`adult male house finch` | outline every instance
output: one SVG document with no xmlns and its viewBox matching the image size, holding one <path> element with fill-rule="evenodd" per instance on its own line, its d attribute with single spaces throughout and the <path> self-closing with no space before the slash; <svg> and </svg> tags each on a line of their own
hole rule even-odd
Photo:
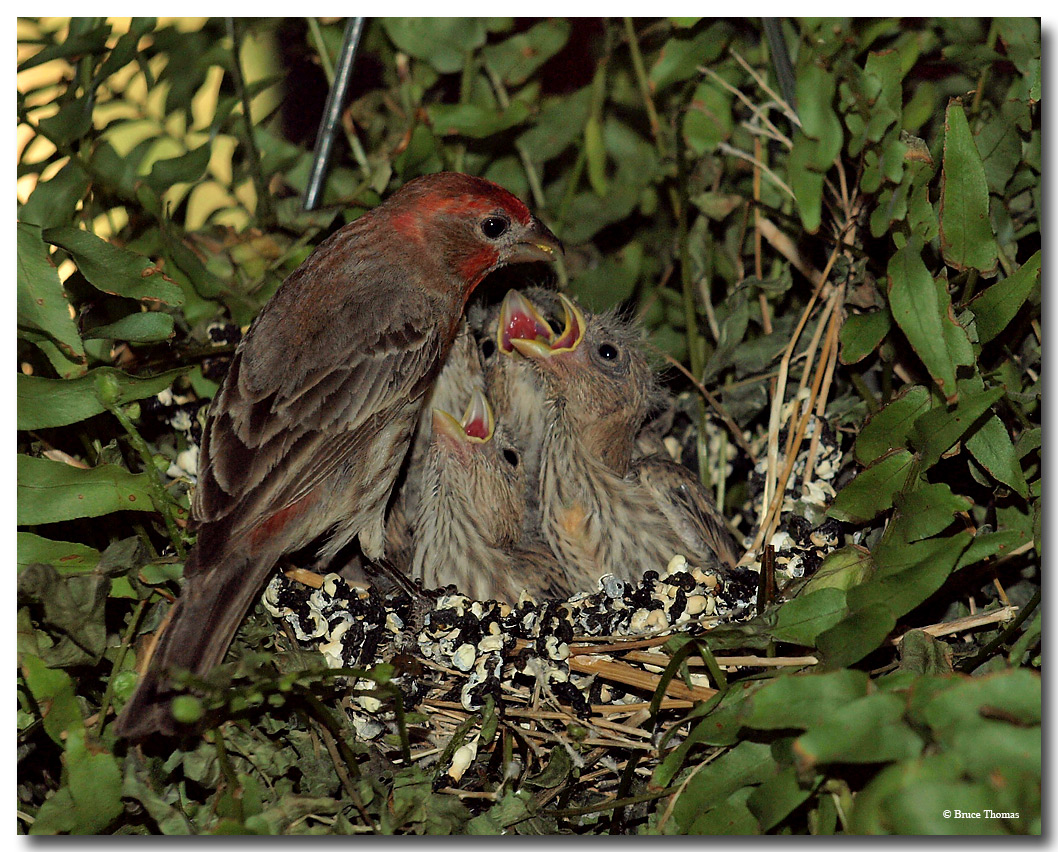
<svg viewBox="0 0 1058 852">
<path fill-rule="evenodd" d="M 279 288 L 243 339 L 213 403 L 201 447 L 200 476 L 192 507 L 199 536 L 185 567 L 185 584 L 141 681 L 117 722 L 118 735 L 133 738 L 172 732 L 170 671 L 179 668 L 202 676 L 220 662 L 241 621 L 278 558 L 327 535 L 319 553 L 326 560 L 356 537 L 369 560 L 383 557 L 385 507 L 409 445 L 420 407 L 453 341 L 467 297 L 489 272 L 507 264 L 550 260 L 561 244 L 518 198 L 493 183 L 463 174 L 441 173 L 413 179 L 384 203 L 327 238 Z"/>
<path fill-rule="evenodd" d="M 553 342 L 513 340 L 514 347 L 531 360 L 547 387 L 548 425 L 542 451 L 539 492 L 544 536 L 561 563 L 581 579 L 581 585 L 607 572 L 629 581 L 638 581 L 648 568 L 661 569 L 677 552 L 710 567 L 718 562 L 713 542 L 723 536 L 683 515 L 683 511 L 707 511 L 710 504 L 699 483 L 693 500 L 680 502 L 696 480 L 683 477 L 656 458 L 634 460 L 635 436 L 658 393 L 653 375 L 634 329 L 611 314 L 593 315 L 586 319 L 577 306 L 561 295 L 567 327 Z"/>
<path fill-rule="evenodd" d="M 527 492 L 526 473 L 516 446 L 496 423 L 489 403 L 480 391 L 475 391 L 461 421 L 439 408 L 432 409 L 432 437 L 423 468 L 423 481 L 414 532 L 412 575 L 430 589 L 451 584 L 475 600 L 495 599 L 515 603 L 524 588 L 535 596 L 569 597 L 570 589 L 555 560 L 545 548 L 522 548 L 523 522 Z M 533 570 L 526 570 L 527 562 L 533 562 Z"/>
</svg>

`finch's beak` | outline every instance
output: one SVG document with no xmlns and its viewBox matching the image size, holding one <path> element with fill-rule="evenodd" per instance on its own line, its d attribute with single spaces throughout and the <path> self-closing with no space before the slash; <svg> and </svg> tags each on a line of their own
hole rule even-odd
<svg viewBox="0 0 1058 852">
<path fill-rule="evenodd" d="M 475 390 L 463 416 L 461 424 L 464 432 L 469 440 L 482 443 L 492 439 L 495 425 L 494 415 L 486 397 L 480 390 Z"/>
<path fill-rule="evenodd" d="M 508 355 L 513 355 L 515 351 L 512 345 L 513 339 L 532 340 L 542 339 L 550 344 L 554 336 L 549 324 L 540 314 L 532 303 L 516 290 L 510 289 L 502 302 L 497 328 L 497 346 L 500 351 Z"/>
<path fill-rule="evenodd" d="M 553 262 L 557 256 L 564 253 L 563 246 L 556 236 L 538 219 L 534 215 L 526 227 L 523 236 L 510 248 L 506 263 Z"/>
<path fill-rule="evenodd" d="M 476 445 L 486 443 L 492 439 L 495 424 L 493 411 L 484 395 L 479 391 L 475 391 L 461 421 L 445 411 L 437 408 L 433 409 L 432 428 L 435 441 L 440 441 L 452 451 L 461 457 Z"/>
<path fill-rule="evenodd" d="M 575 351 L 580 345 L 584 337 L 585 322 L 582 311 L 562 293 L 558 294 L 564 315 L 564 328 L 562 333 L 548 343 L 539 339 L 511 339 L 511 344 L 516 350 L 528 358 L 535 360 L 543 364 L 552 363 L 555 356 Z"/>
<path fill-rule="evenodd" d="M 561 335 L 552 341 L 552 348 L 555 352 L 575 350 L 580 344 L 584 337 L 585 321 L 583 315 L 579 308 L 569 299 L 565 295 L 560 293 L 559 298 L 563 308 L 564 316 L 564 329 Z"/>
</svg>

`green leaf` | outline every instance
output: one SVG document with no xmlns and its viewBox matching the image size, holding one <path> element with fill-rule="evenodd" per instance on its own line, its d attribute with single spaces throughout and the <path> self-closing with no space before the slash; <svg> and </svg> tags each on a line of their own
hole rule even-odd
<svg viewBox="0 0 1058 852">
<path fill-rule="evenodd" d="M 50 666 L 63 668 L 80 665 L 94 666 L 98 664 L 106 647 L 107 635 L 104 613 L 111 581 L 104 575 L 96 572 L 63 576 L 51 565 L 38 563 L 29 566 L 20 573 L 18 580 L 18 594 L 20 602 L 36 604 L 40 612 L 40 623 L 48 628 L 57 639 L 54 645 L 40 652 L 43 660 Z"/>
<path fill-rule="evenodd" d="M 794 753 L 802 770 L 809 770 L 826 763 L 873 763 L 909 759 L 921 753 L 924 741 L 907 724 L 903 718 L 905 702 L 901 696 L 878 692 L 852 701 L 829 714 L 822 722 L 797 739 L 794 744 Z"/>
<path fill-rule="evenodd" d="M 816 645 L 824 657 L 824 667 L 830 670 L 839 669 L 857 662 L 879 647 L 896 625 L 896 618 L 886 604 L 876 603 L 858 608 L 833 627 L 823 632 L 817 637 Z"/>
<path fill-rule="evenodd" d="M 149 259 L 106 242 L 88 231 L 73 227 L 60 227 L 47 229 L 43 234 L 44 240 L 65 249 L 73 258 L 79 270 L 92 285 L 103 292 L 132 299 L 157 301 L 174 306 L 182 305 L 184 298 L 179 286 L 165 278 Z"/>
<path fill-rule="evenodd" d="M 971 132 L 960 99 L 950 100 L 946 111 L 940 206 L 940 238 L 941 250 L 946 263 L 957 270 L 975 269 L 985 276 L 994 275 L 997 265 L 997 248 L 989 218 L 989 197 L 985 170 Z"/>
<path fill-rule="evenodd" d="M 84 730 L 72 733 L 66 744 L 64 758 L 69 788 L 75 811 L 73 834 L 96 834 L 102 832 L 124 809 L 121 797 L 121 773 L 115 757 L 94 744 L 90 748 L 85 741 L 86 736 Z"/>
<path fill-rule="evenodd" d="M 808 149 L 810 153 L 807 163 L 810 168 L 822 174 L 828 171 L 841 150 L 843 142 L 843 128 L 833 108 L 835 81 L 834 75 L 813 61 L 799 69 L 796 86 L 798 114 L 801 119 L 801 133 L 818 143 Z M 795 137 L 795 146 L 799 143 Z"/>
<path fill-rule="evenodd" d="M 895 523 L 903 540 L 912 542 L 926 538 L 941 532 L 951 524 L 955 514 L 968 511 L 972 505 L 972 501 L 952 493 L 950 486 L 945 483 L 922 484 L 913 491 L 896 495 L 895 504 L 901 515 Z M 896 530 L 891 530 L 890 535 L 898 534 Z"/>
<path fill-rule="evenodd" d="M 847 365 L 859 362 L 877 348 L 891 328 L 892 318 L 888 310 L 883 309 L 863 314 L 851 314 L 846 318 L 840 333 L 840 361 Z"/>
<path fill-rule="evenodd" d="M 551 750 L 547 765 L 538 773 L 525 779 L 527 784 L 537 788 L 548 789 L 562 784 L 567 778 L 573 767 L 568 754 L 561 746 L 557 746 Z"/>
<path fill-rule="evenodd" d="M 913 629 L 904 634 L 899 644 L 900 658 L 900 670 L 923 674 L 944 674 L 952 672 L 952 650 L 948 644 L 919 629 Z"/>
<path fill-rule="evenodd" d="M 596 267 L 579 274 L 571 283 L 570 288 L 578 300 L 593 311 L 602 311 L 617 307 L 623 301 L 632 296 L 642 268 L 645 253 L 642 244 L 634 241 L 626 245 L 617 252 L 605 256 Z"/>
<path fill-rule="evenodd" d="M 395 46 L 406 53 L 429 64 L 438 72 L 444 74 L 460 71 L 470 53 L 483 45 L 486 39 L 486 29 L 481 18 L 408 18 L 380 18 L 379 21 Z"/>
<path fill-rule="evenodd" d="M 532 126 L 520 134 L 518 141 L 535 163 L 547 162 L 560 154 L 581 137 L 592 103 L 592 85 L 587 85 L 565 97 L 548 99 L 544 103 Z"/>
<path fill-rule="evenodd" d="M 696 155 L 701 156 L 714 152 L 718 144 L 729 137 L 733 129 L 734 123 L 731 106 L 731 96 L 711 80 L 706 80 L 699 84 L 693 94 L 682 121 L 682 129 L 689 147 Z M 728 196 L 733 199 L 737 198 L 739 204 L 743 203 L 743 198 L 736 196 Z"/>
<path fill-rule="evenodd" d="M 103 412 L 106 408 L 98 393 L 98 383 L 102 378 L 115 387 L 115 393 L 108 403 L 119 405 L 153 396 L 170 387 L 177 378 L 188 373 L 191 367 L 180 367 L 152 377 L 143 378 L 129 375 L 120 370 L 109 367 L 97 367 L 79 378 L 67 380 L 18 375 L 16 381 L 18 407 L 16 428 L 23 430 L 51 428 L 74 423 Z"/>
<path fill-rule="evenodd" d="M 981 563 L 985 560 L 997 555 L 1002 556 L 1011 552 L 1031 538 L 1021 530 L 1004 529 L 994 532 L 978 532 L 970 546 L 964 552 L 955 566 L 956 571 Z"/>
<path fill-rule="evenodd" d="M 658 54 L 657 59 L 648 72 L 648 78 L 652 91 L 659 92 L 676 82 L 699 76 L 699 66 L 715 61 L 724 49 L 731 30 L 730 25 L 724 22 L 716 22 L 692 37 L 687 39 L 675 37 L 667 40 Z"/>
<path fill-rule="evenodd" d="M 95 103 L 91 93 L 66 101 L 55 114 L 42 119 L 38 123 L 39 132 L 59 148 L 64 148 L 71 145 L 85 136 L 92 127 L 92 116 Z"/>
<path fill-rule="evenodd" d="M 559 51 L 567 42 L 571 27 L 567 20 L 554 19 L 538 22 L 526 32 L 515 34 L 499 44 L 487 45 L 482 51 L 482 56 L 491 69 L 499 75 L 507 86 L 521 86 L 542 65 Z"/>
<path fill-rule="evenodd" d="M 910 385 L 879 411 L 869 417 L 856 439 L 854 450 L 857 462 L 866 465 L 892 450 L 908 447 L 908 438 L 916 420 L 935 404 L 935 398 L 924 385 Z"/>
<path fill-rule="evenodd" d="M 743 787 L 763 781 L 774 772 L 775 762 L 767 745 L 743 740 L 730 750 L 694 774 L 686 784 L 673 806 L 673 818 L 688 832 L 703 811 L 722 801 Z"/>
<path fill-rule="evenodd" d="M 866 695 L 870 689 L 867 673 L 849 669 L 829 673 L 789 674 L 777 677 L 765 684 L 752 698 L 751 711 L 744 721 L 745 726 L 761 730 L 808 729 L 816 727 L 840 708 Z"/>
<path fill-rule="evenodd" d="M 819 230 L 821 224 L 824 177 L 823 173 L 812 168 L 817 158 L 819 143 L 796 130 L 793 141 L 794 146 L 789 156 L 787 169 L 790 188 L 794 194 L 802 223 L 807 233 L 814 234 Z"/>
<path fill-rule="evenodd" d="M 126 760 L 122 792 L 124 796 L 139 802 L 163 835 L 171 835 L 186 836 L 194 833 L 193 825 L 177 805 L 166 801 L 165 796 L 154 789 L 148 781 L 137 771 L 136 762 L 132 760 Z M 316 812 L 321 813 L 326 812 L 321 804 Z"/>
<path fill-rule="evenodd" d="M 935 282 L 921 259 L 921 241 L 915 237 L 891 257 L 887 269 L 889 288 L 889 302 L 893 317 L 945 397 L 949 402 L 956 398 L 956 365 L 967 363 L 968 341 L 961 347 L 945 328 L 946 323 L 958 325 L 950 315 L 950 301 L 942 283 Z M 965 341 L 965 330 L 957 327 Z"/>
<path fill-rule="evenodd" d="M 71 315 L 70 308 L 56 270 L 51 263 L 39 228 L 19 222 L 17 229 L 17 317 L 19 330 L 32 329 L 43 333 L 57 345 L 63 356 L 72 362 L 71 371 L 83 373 L 86 357 L 83 344 Z"/>
<path fill-rule="evenodd" d="M 1037 250 L 1035 254 L 1008 277 L 994 284 L 981 293 L 970 302 L 969 307 L 974 314 L 979 342 L 984 344 L 990 341 L 1006 328 L 1030 296 L 1039 297 L 1041 266 L 1041 251 Z"/>
<path fill-rule="evenodd" d="M 995 795 L 983 787 L 958 780 L 959 769 L 953 754 L 941 754 L 895 764 L 881 770 L 855 799 L 855 806 L 851 815 L 852 830 L 858 834 L 917 834 L 946 836 L 956 834 L 1003 833 L 997 821 L 953 818 L 953 810 L 969 813 L 983 813 L 986 808 L 995 810 L 1000 808 Z"/>
<path fill-rule="evenodd" d="M 997 480 L 1008 486 L 1025 499 L 1029 497 L 1028 486 L 1017 454 L 1006 427 L 997 415 L 993 415 L 983 421 L 978 429 L 965 440 L 965 447 L 981 465 Z"/>
<path fill-rule="evenodd" d="M 110 324 L 86 329 L 83 334 L 85 339 L 94 339 L 117 340 L 132 342 L 157 342 L 170 339 L 174 336 L 175 321 L 172 315 L 156 311 L 143 311 L 130 314 Z"/>
<path fill-rule="evenodd" d="M 590 115 L 584 128 L 584 148 L 586 159 L 589 181 L 593 189 L 599 197 L 604 197 L 608 191 L 607 168 L 607 158 L 603 136 L 601 123 L 595 115 Z"/>
<path fill-rule="evenodd" d="M 48 539 L 29 532 L 17 532 L 17 561 L 19 574 L 26 567 L 34 563 L 52 564 L 60 573 L 82 573 L 92 570 L 98 562 L 100 554 L 97 550 L 82 544 Z"/>
<path fill-rule="evenodd" d="M 840 491 L 827 512 L 830 517 L 854 523 L 865 523 L 892 507 L 894 495 L 908 485 L 908 476 L 912 468 L 913 456 L 906 450 L 900 448 L 875 460 Z"/>
<path fill-rule="evenodd" d="M 84 54 L 91 55 L 104 52 L 107 40 L 111 33 L 110 27 L 104 24 L 76 32 L 71 26 L 71 32 L 62 40 L 46 44 L 37 52 L 17 66 L 19 72 L 26 70 L 56 59 L 79 57 Z"/>
<path fill-rule="evenodd" d="M 792 766 L 787 766 L 760 785 L 752 792 L 746 801 L 747 806 L 757 818 L 761 831 L 768 832 L 808 799 L 812 792 L 812 786 L 801 786 L 798 769 Z"/>
<path fill-rule="evenodd" d="M 782 605 L 778 612 L 776 624 L 772 634 L 776 640 L 812 647 L 818 634 L 828 629 L 841 620 L 848 612 L 844 591 L 836 588 L 820 588 L 810 593 L 804 593 Z"/>
<path fill-rule="evenodd" d="M 24 205 L 19 208 L 18 219 L 22 222 L 44 228 L 66 224 L 73 218 L 77 205 L 84 196 L 90 184 L 89 177 L 79 162 L 72 159 L 48 180 L 38 183 Z"/>
<path fill-rule="evenodd" d="M 467 822 L 465 834 L 470 835 L 503 835 L 509 827 L 522 822 L 533 815 L 529 809 L 526 793 L 520 792 L 508 792 L 485 812 L 475 817 Z"/>
<path fill-rule="evenodd" d="M 179 156 L 155 161 L 145 180 L 158 194 L 163 194 L 177 183 L 192 183 L 201 179 L 208 167 L 212 151 L 211 144 L 204 144 Z"/>
<path fill-rule="evenodd" d="M 877 91 L 873 93 L 869 119 L 866 131 L 867 138 L 874 142 L 880 142 L 892 125 L 899 124 L 902 112 L 902 79 L 904 75 L 899 54 L 894 51 L 872 51 L 867 58 L 864 68 L 866 81 L 872 88 L 877 87 Z"/>
<path fill-rule="evenodd" d="M 863 582 L 872 575 L 874 568 L 870 553 L 857 546 L 847 546 L 829 553 L 798 595 L 798 599 L 816 591 L 827 589 L 846 591 Z M 782 618 L 780 609 L 780 624 Z"/>
<path fill-rule="evenodd" d="M 17 454 L 17 524 L 22 525 L 36 525 L 104 515 L 120 510 L 155 511 L 147 481 L 148 474 L 134 474 L 116 465 L 107 464 L 85 470 L 64 463 Z"/>
<path fill-rule="evenodd" d="M 919 452 L 923 470 L 928 470 L 973 426 L 1004 393 L 1004 388 L 995 388 L 974 393 L 960 393 L 958 404 L 935 408 L 925 413 L 916 420 L 910 435 L 912 443 Z"/>
<path fill-rule="evenodd" d="M 20 654 L 20 664 L 22 676 L 41 713 L 44 729 L 48 736 L 61 748 L 69 734 L 83 730 L 83 719 L 75 693 L 74 682 L 64 670 L 48 668 L 41 659 L 30 654 Z"/>
<path fill-rule="evenodd" d="M 475 138 L 484 138 L 508 129 L 524 122 L 529 117 L 529 109 L 523 101 L 513 100 L 506 110 L 494 110 L 471 103 L 455 104 L 437 104 L 429 106 L 427 110 L 431 124 L 438 133 L 444 135 L 459 135 Z"/>
<path fill-rule="evenodd" d="M 888 539 L 874 549 L 877 571 L 870 581 L 850 589 L 847 598 L 850 609 L 855 611 L 878 605 L 885 606 L 897 619 L 909 612 L 928 598 L 942 586 L 954 569 L 960 557 L 972 541 L 972 535 L 967 529 L 945 538 L 936 538 L 907 543 L 897 538 Z"/>
<path fill-rule="evenodd" d="M 720 803 L 697 815 L 694 821 L 684 833 L 689 835 L 722 836 L 757 835 L 761 833 L 757 819 L 747 806 L 747 801 L 755 788 L 746 786 L 736 791 Z"/>
</svg>

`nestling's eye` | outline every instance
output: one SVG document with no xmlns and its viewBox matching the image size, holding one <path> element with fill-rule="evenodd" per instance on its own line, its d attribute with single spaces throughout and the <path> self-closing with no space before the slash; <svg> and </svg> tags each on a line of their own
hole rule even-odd
<svg viewBox="0 0 1058 852">
<path fill-rule="evenodd" d="M 598 351 L 599 356 L 605 360 L 611 361 L 617 358 L 619 354 L 618 349 L 610 343 L 604 343 L 599 346 Z"/>
<path fill-rule="evenodd" d="M 516 468 L 519 463 L 519 457 L 517 452 L 511 448 L 507 448 L 502 451 L 502 454 L 505 460 L 511 467 Z"/>
<path fill-rule="evenodd" d="M 496 350 L 496 342 L 490 338 L 485 338 L 481 344 L 481 352 L 484 359 L 490 359 Z"/>
<path fill-rule="evenodd" d="M 488 239 L 495 240 L 504 234 L 510 228 L 510 223 L 506 218 L 499 216 L 491 216 L 486 218 L 481 222 L 480 227 L 482 232 Z"/>
</svg>

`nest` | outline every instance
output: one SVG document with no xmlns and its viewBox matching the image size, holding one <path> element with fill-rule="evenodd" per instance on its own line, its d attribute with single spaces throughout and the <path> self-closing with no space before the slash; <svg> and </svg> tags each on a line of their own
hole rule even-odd
<svg viewBox="0 0 1058 852">
<path fill-rule="evenodd" d="M 465 750 L 448 748 L 457 734 L 476 747 L 484 711 L 493 712 L 532 752 L 576 739 L 579 744 L 608 750 L 613 758 L 630 749 L 653 751 L 653 731 L 642 728 L 670 657 L 658 649 L 676 632 L 692 636 L 752 615 L 756 584 L 752 571 L 732 576 L 694 567 L 677 555 L 662 572 L 648 571 L 638 584 L 626 583 L 609 574 L 599 579 L 597 592 L 581 592 L 566 600 L 535 601 L 524 593 L 517 604 L 471 600 L 450 587 L 435 594 L 387 593 L 350 586 L 338 574 L 319 575 L 298 569 L 274 577 L 262 595 L 265 607 L 303 647 L 320 651 L 331 668 L 367 668 L 382 661 L 403 660 L 393 685 L 400 689 L 404 707 L 417 709 L 425 721 L 412 737 L 427 746 L 411 759 L 433 761 L 447 749 L 450 763 L 439 776 L 458 784 L 471 760 Z M 349 697 L 343 701 L 362 740 L 378 741 L 397 724 L 392 710 L 370 692 L 371 681 L 349 678 Z M 685 678 L 667 678 L 657 709 L 680 711 L 715 695 L 715 685 L 699 659 Z"/>
</svg>

